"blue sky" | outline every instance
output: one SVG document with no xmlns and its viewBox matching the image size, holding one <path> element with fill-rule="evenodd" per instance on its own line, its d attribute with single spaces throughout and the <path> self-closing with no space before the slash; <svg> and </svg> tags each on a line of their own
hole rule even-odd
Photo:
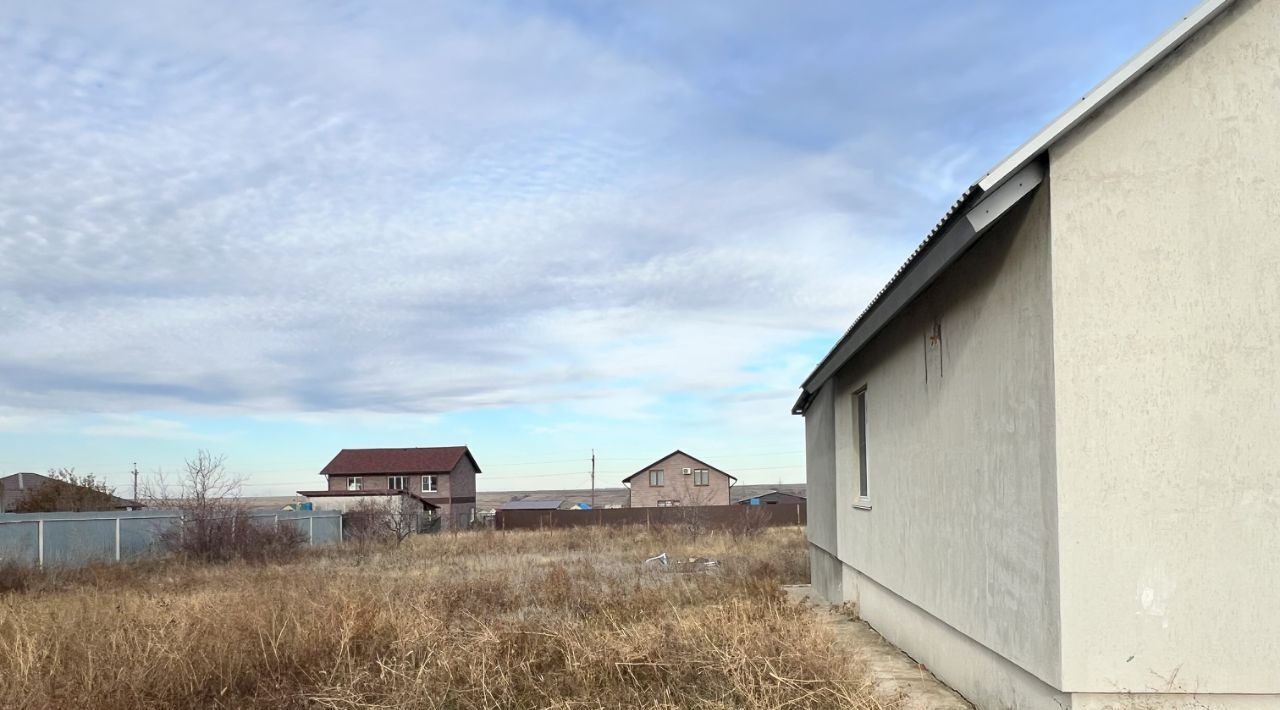
<svg viewBox="0 0 1280 710">
<path fill-rule="evenodd" d="M 340 447 L 469 444 L 485 470 L 480 487 L 490 490 L 585 486 L 594 447 L 604 486 L 678 447 L 754 483 L 803 480 L 802 422 L 787 414 L 801 380 L 963 188 L 1190 8 L 1190 2 L 754 2 L 265 2 L 228 5 L 192 2 L 17 2 L 0 7 L 0 376 L 0 473 L 71 465 L 122 486 L 134 461 L 143 472 L 175 469 L 199 447 L 224 454 L 257 495 L 315 486 L 319 470 Z"/>
</svg>

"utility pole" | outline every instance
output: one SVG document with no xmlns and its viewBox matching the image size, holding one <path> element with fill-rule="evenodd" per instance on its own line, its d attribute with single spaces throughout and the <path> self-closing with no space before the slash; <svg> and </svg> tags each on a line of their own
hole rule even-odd
<svg viewBox="0 0 1280 710">
<path fill-rule="evenodd" d="M 136 504 L 138 500 L 138 477 L 139 473 L 137 467 L 137 463 L 134 462 L 132 471 L 133 481 L 133 500 Z"/>
<path fill-rule="evenodd" d="M 593 510 L 595 507 L 595 454 L 594 449 L 592 449 L 591 460 L 591 506 Z"/>
</svg>

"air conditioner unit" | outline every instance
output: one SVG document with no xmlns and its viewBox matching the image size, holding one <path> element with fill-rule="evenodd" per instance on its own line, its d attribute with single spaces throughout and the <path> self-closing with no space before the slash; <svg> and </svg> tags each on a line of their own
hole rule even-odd
<svg viewBox="0 0 1280 710">
<path fill-rule="evenodd" d="M 682 469 L 682 473 L 685 475 L 689 475 L 692 473 L 692 469 L 688 467 L 686 467 Z"/>
</svg>

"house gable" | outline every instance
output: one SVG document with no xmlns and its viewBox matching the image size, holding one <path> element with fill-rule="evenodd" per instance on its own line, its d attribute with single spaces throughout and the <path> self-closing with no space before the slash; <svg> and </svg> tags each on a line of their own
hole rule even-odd
<svg viewBox="0 0 1280 710">
<path fill-rule="evenodd" d="M 653 469 L 658 469 L 675 457 L 681 456 L 706 468 L 710 471 L 725 477 L 733 481 L 737 481 L 737 478 L 705 462 L 678 449 L 661 458 L 627 477 L 621 480 L 624 484 L 629 483 L 632 479 Z"/>
</svg>

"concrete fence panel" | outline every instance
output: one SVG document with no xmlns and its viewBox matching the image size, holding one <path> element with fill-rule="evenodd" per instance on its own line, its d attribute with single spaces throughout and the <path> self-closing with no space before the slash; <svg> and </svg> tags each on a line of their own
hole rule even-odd
<svg viewBox="0 0 1280 710">
<path fill-rule="evenodd" d="M 27 565 L 34 565 L 38 563 L 39 554 L 38 549 L 40 533 L 40 522 L 35 520 L 28 521 L 16 521 L 9 524 L 0 525 L 0 563 L 11 562 Z"/>
<path fill-rule="evenodd" d="M 0 514 L 0 564 L 11 562 L 40 566 L 78 566 L 97 561 L 105 562 L 138 559 L 160 553 L 159 533 L 170 526 L 183 524 L 180 510 L 146 509 L 140 511 L 112 511 L 77 513 L 48 513 Z M 309 544 L 328 544 L 341 540 L 341 514 L 336 511 L 250 511 L 249 516 L 256 521 L 292 526 L 301 531 Z"/>
</svg>

